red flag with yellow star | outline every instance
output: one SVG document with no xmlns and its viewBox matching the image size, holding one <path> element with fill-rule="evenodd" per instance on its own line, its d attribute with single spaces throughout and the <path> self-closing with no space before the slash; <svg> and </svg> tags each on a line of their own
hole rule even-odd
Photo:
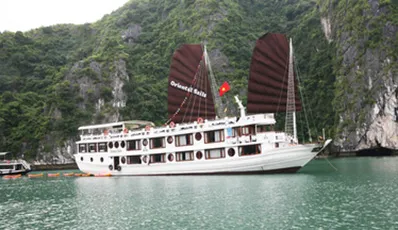
<svg viewBox="0 0 398 230">
<path fill-rule="evenodd" d="M 229 86 L 228 82 L 224 82 L 221 86 L 219 90 L 219 95 L 221 96 L 225 95 L 223 94 L 230 90 L 230 86 Z"/>
</svg>

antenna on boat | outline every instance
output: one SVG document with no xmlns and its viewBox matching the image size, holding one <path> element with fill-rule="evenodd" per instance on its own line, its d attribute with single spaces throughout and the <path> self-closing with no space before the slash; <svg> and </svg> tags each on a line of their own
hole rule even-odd
<svg viewBox="0 0 398 230">
<path fill-rule="evenodd" d="M 293 140 L 296 144 L 298 142 L 297 135 L 296 115 L 295 113 L 296 109 L 295 104 L 295 84 L 294 80 L 293 63 L 293 52 L 292 39 L 290 39 L 289 46 L 289 50 L 290 50 L 289 54 L 288 85 L 286 109 L 285 132 L 293 136 Z"/>
<path fill-rule="evenodd" d="M 240 111 L 240 115 L 241 117 L 245 117 L 246 116 L 245 112 L 245 108 L 242 103 L 240 99 L 239 100 L 238 95 L 236 95 L 234 96 L 237 103 L 239 107 Z"/>
<path fill-rule="evenodd" d="M 222 118 L 225 117 L 225 113 L 224 106 L 222 103 L 221 98 L 217 93 L 217 85 L 215 77 L 213 73 L 209 57 L 207 52 L 206 43 L 204 46 L 204 52 L 205 62 L 207 66 L 209 73 L 211 84 L 212 95 L 215 103 L 216 110 L 218 117 Z"/>
</svg>

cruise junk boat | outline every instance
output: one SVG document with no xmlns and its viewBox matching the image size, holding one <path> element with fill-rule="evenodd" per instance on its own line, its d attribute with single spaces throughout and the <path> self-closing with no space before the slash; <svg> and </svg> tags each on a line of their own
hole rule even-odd
<svg viewBox="0 0 398 230">
<path fill-rule="evenodd" d="M 139 121 L 129 121 L 80 127 L 81 140 L 77 142 L 78 153 L 74 155 L 78 166 L 81 171 L 92 174 L 106 173 L 113 176 L 126 175 L 170 175 L 227 174 L 278 173 L 294 173 L 304 166 L 322 150 L 320 144 L 298 144 L 295 113 L 302 108 L 297 89 L 295 75 L 293 68 L 293 57 L 291 43 L 290 47 L 285 35 L 268 33 L 257 40 L 251 62 L 248 92 L 247 114 L 238 96 L 234 96 L 240 110 L 240 117 L 224 117 L 220 97 L 215 93 L 215 81 L 206 50 L 200 45 L 184 44 L 173 54 L 168 87 L 168 106 L 169 120 L 162 127 L 154 127 L 153 122 Z M 278 132 L 273 129 L 275 122 L 274 112 L 286 112 L 286 132 Z M 218 105 L 218 115 L 223 118 L 217 118 L 215 104 Z M 328 140 L 324 143 L 323 148 L 332 141 Z M 220 94 L 226 89 L 222 87 Z"/>
</svg>

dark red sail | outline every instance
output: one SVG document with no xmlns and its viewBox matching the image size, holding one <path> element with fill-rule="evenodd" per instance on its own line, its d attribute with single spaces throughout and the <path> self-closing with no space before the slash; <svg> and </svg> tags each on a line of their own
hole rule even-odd
<svg viewBox="0 0 398 230">
<path fill-rule="evenodd" d="M 287 97 L 289 57 L 289 44 L 285 35 L 281 34 L 268 33 L 257 40 L 252 56 L 248 88 L 247 112 L 251 114 L 260 113 L 266 113 L 285 112 L 286 110 Z M 301 111 L 301 104 L 297 84 L 295 85 L 295 103 L 296 111 Z M 295 81 L 297 83 L 296 76 L 294 73 Z"/>
<path fill-rule="evenodd" d="M 205 119 L 214 119 L 216 114 L 211 90 L 206 67 L 202 47 L 198 44 L 192 45 L 184 44 L 173 54 L 168 83 L 168 107 L 169 121 L 172 121 L 176 123 L 196 121 L 198 117 Z"/>
</svg>

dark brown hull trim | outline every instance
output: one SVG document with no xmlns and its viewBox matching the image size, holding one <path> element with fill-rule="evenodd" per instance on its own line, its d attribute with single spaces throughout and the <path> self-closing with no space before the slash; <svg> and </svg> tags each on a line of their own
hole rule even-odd
<svg viewBox="0 0 398 230">
<path fill-rule="evenodd" d="M 173 174 L 152 174 L 134 175 L 131 176 L 176 176 L 196 175 L 250 175 L 263 174 L 267 174 L 294 173 L 301 169 L 301 167 L 292 167 L 288 168 L 286 168 L 270 170 L 263 171 L 265 170 L 254 171 L 234 172 L 219 172 L 199 173 L 191 173 Z M 121 176 L 129 176 L 131 175 L 120 175 Z M 119 175 L 115 175 L 115 176 L 119 176 Z"/>
</svg>

